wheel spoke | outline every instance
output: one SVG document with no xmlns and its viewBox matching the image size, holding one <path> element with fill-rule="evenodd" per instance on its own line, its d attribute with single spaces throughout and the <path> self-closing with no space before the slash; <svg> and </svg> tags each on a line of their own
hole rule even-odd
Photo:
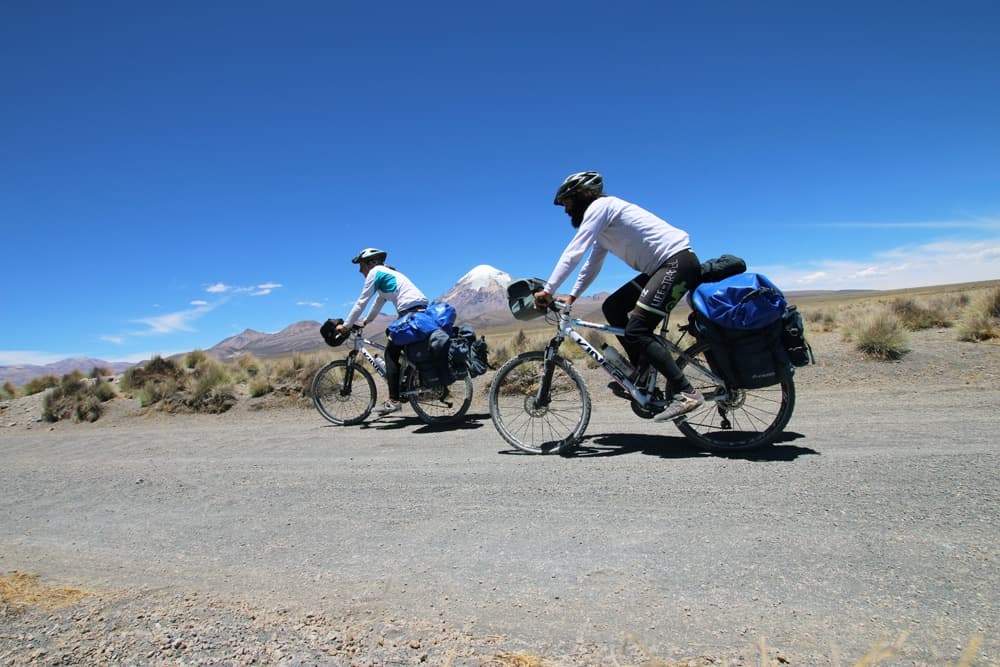
<svg viewBox="0 0 1000 667">
<path fill-rule="evenodd" d="M 376 399 L 376 390 L 374 382 L 367 370 L 358 366 L 352 367 L 350 386 L 346 385 L 348 361 L 344 360 L 335 360 L 322 367 L 315 375 L 311 387 L 311 396 L 315 406 L 322 416 L 334 424 L 345 425 L 360 423 L 370 414 Z"/>
<path fill-rule="evenodd" d="M 770 444 L 787 424 L 794 406 L 794 386 L 790 377 L 775 385 L 758 389 L 741 389 L 718 393 L 721 388 L 713 384 L 706 385 L 706 375 L 682 357 L 678 364 L 692 383 L 705 395 L 720 395 L 721 399 L 706 402 L 704 406 L 675 423 L 685 436 L 710 451 L 729 451 L 750 450 Z M 698 342 L 685 352 L 702 366 L 709 367 L 704 353 L 710 349 L 708 343 Z"/>
<path fill-rule="evenodd" d="M 414 410 L 425 423 L 432 424 L 439 424 L 453 422 L 463 417 L 469 409 L 473 394 L 473 384 L 471 379 L 467 376 L 456 381 L 447 387 L 424 388 L 420 384 L 418 375 L 414 372 L 409 375 L 407 382 L 410 403 Z"/>
<path fill-rule="evenodd" d="M 553 453 L 566 451 L 576 446 L 589 422 L 590 412 L 590 398 L 583 380 L 568 362 L 557 357 L 553 374 L 548 404 L 535 408 L 535 401 L 544 369 L 544 361 L 542 352 L 529 352 L 510 360 L 497 373 L 491 387 L 489 400 L 491 417 L 497 430 L 506 441 L 519 449 L 533 453 Z"/>
</svg>

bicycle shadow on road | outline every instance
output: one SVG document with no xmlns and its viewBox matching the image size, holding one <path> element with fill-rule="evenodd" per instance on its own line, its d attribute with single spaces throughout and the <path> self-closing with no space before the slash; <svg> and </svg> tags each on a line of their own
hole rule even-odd
<svg viewBox="0 0 1000 667">
<path fill-rule="evenodd" d="M 428 434 L 452 432 L 482 428 L 484 421 L 489 419 L 489 414 L 466 414 L 463 418 L 455 422 L 436 424 L 427 424 L 418 417 L 409 415 L 403 416 L 393 415 L 365 422 L 360 425 L 360 429 L 394 430 L 414 428 L 413 433 L 418 434 Z"/>
<path fill-rule="evenodd" d="M 781 434 L 771 446 L 758 450 L 743 452 L 720 453 L 710 452 L 699 448 L 684 436 L 669 436 L 649 434 L 618 433 L 589 436 L 573 451 L 561 455 L 567 458 L 591 458 L 617 456 L 631 454 L 642 454 L 667 459 L 699 458 L 706 457 L 737 459 L 750 461 L 771 462 L 793 461 L 803 455 L 819 455 L 817 451 L 810 448 L 788 444 L 805 436 L 794 432 L 786 432 Z"/>
</svg>

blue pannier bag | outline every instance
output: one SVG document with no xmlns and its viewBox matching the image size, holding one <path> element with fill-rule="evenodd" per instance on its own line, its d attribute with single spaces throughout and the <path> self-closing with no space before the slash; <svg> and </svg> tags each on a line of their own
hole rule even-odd
<svg viewBox="0 0 1000 667">
<path fill-rule="evenodd" d="M 771 281 L 761 274 L 755 273 L 741 273 L 716 282 L 703 282 L 693 292 L 691 296 L 692 307 L 712 322 L 726 329 L 750 330 L 763 328 L 781 319 L 786 309 L 787 303 L 783 293 Z"/>
<path fill-rule="evenodd" d="M 773 385 L 792 375 L 793 367 L 782 339 L 785 327 L 784 316 L 788 311 L 787 302 L 781 290 L 763 275 L 754 273 L 741 273 L 716 282 L 703 283 L 689 295 L 692 308 L 691 323 L 698 338 L 711 341 L 711 349 L 705 353 L 710 367 L 732 387 L 752 389 Z"/>
<path fill-rule="evenodd" d="M 456 310 L 450 305 L 443 302 L 438 302 L 429 305 L 425 311 L 411 312 L 396 320 L 387 327 L 386 333 L 393 343 L 400 346 L 404 346 L 427 339 L 435 330 L 440 329 L 450 332 L 456 318 Z"/>
<path fill-rule="evenodd" d="M 404 346 L 424 340 L 435 330 L 439 328 L 434 319 L 421 311 L 408 313 L 390 324 L 385 331 L 387 335 L 393 343 L 399 346 Z"/>
<path fill-rule="evenodd" d="M 436 323 L 438 327 L 443 329 L 449 333 L 456 320 L 456 311 L 454 307 L 447 303 L 443 302 L 436 302 L 429 305 L 424 312 L 428 316 Z"/>
</svg>

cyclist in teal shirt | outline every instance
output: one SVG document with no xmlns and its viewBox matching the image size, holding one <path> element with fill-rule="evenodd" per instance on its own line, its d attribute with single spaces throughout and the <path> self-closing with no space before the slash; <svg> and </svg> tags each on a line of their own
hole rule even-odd
<svg viewBox="0 0 1000 667">
<path fill-rule="evenodd" d="M 396 308 L 398 318 L 412 312 L 425 310 L 429 302 L 426 296 L 403 274 L 394 268 L 384 264 L 388 252 L 374 248 L 364 248 L 351 262 L 359 265 L 359 269 L 365 279 L 361 294 L 342 325 L 337 326 L 337 332 L 341 333 L 355 324 L 371 300 L 376 299 L 365 320 L 359 322 L 364 327 L 377 317 L 386 302 L 391 302 Z M 386 373 L 389 395 L 388 400 L 374 410 L 377 414 L 384 415 L 401 410 L 399 360 L 402 349 L 390 340 L 385 351 Z"/>
</svg>

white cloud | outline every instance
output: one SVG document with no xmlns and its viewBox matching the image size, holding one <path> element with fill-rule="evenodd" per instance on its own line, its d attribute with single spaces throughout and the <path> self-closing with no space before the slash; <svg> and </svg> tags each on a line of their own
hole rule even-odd
<svg viewBox="0 0 1000 667">
<path fill-rule="evenodd" d="M 228 285 L 222 282 L 218 282 L 207 287 L 206 291 L 210 293 L 245 293 L 251 296 L 262 296 L 270 294 L 275 289 L 283 287 L 282 284 L 274 282 L 267 282 L 254 286 L 241 286 L 243 287 Z"/>
<path fill-rule="evenodd" d="M 121 345 L 125 343 L 125 338 L 121 336 L 111 335 L 103 335 L 99 336 L 99 340 L 111 343 L 117 345 Z"/>
<path fill-rule="evenodd" d="M 276 283 L 264 283 L 256 287 L 256 291 L 251 291 L 251 296 L 262 296 L 270 294 L 274 289 L 282 287 L 283 285 Z"/>
<path fill-rule="evenodd" d="M 319 302 L 302 301 L 298 301 L 295 305 L 303 306 L 307 306 L 315 308 L 321 308 L 325 305 Z"/>
<path fill-rule="evenodd" d="M 205 306 L 209 303 L 203 300 L 194 300 L 190 302 L 190 305 L 197 306 Z"/>
<path fill-rule="evenodd" d="M 206 304 L 195 308 L 191 310 L 181 311 L 153 317 L 131 320 L 134 322 L 146 325 L 149 329 L 145 331 L 135 332 L 135 335 L 156 335 L 169 334 L 178 331 L 194 331 L 190 323 L 205 313 L 210 311 L 215 307 Z"/>
<path fill-rule="evenodd" d="M 808 289 L 890 289 L 994 280 L 1000 279 L 1000 238 L 977 241 L 939 241 L 897 247 L 878 253 L 864 260 L 836 259 L 824 259 L 797 265 L 752 266 L 751 270 L 765 274 L 785 290 Z"/>
</svg>

